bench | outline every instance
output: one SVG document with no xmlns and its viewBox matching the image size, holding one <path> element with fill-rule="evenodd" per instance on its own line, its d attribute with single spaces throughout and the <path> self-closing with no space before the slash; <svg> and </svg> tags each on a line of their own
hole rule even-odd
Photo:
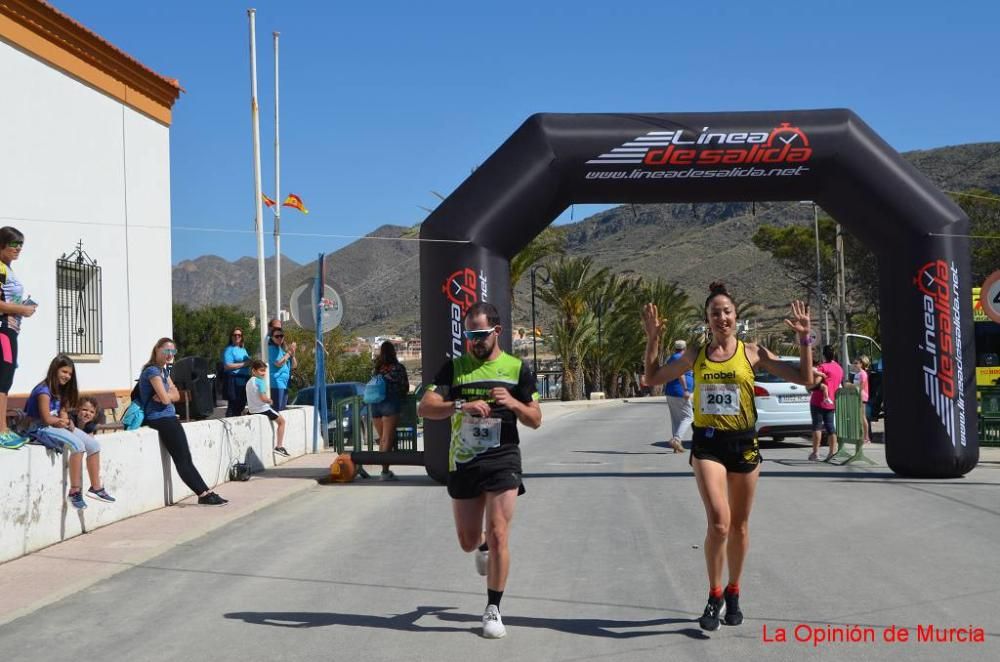
<svg viewBox="0 0 1000 662">
<path fill-rule="evenodd" d="M 124 430 L 124 425 L 119 421 L 118 414 L 119 403 L 117 394 L 107 391 L 103 392 L 84 393 L 80 396 L 92 397 L 98 402 L 97 423 L 98 421 L 97 433 Z M 24 395 L 8 395 L 6 416 L 9 427 L 14 428 L 18 420 L 24 416 L 28 397 Z"/>
<path fill-rule="evenodd" d="M 98 423 L 97 432 L 110 432 L 124 430 L 124 425 L 120 422 L 118 413 L 119 405 L 118 396 L 113 392 L 99 392 L 95 393 L 87 393 L 81 395 L 92 397 L 97 401 L 98 405 L 97 419 Z M 110 411 L 110 420 L 109 422 L 107 414 Z"/>
</svg>

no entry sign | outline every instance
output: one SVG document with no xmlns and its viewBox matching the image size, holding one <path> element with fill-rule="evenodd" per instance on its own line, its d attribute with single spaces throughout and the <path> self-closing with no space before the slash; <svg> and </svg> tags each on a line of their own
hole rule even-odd
<svg viewBox="0 0 1000 662">
<path fill-rule="evenodd" d="M 980 301 L 983 311 L 989 318 L 995 322 L 1000 323 L 1000 270 L 992 273 L 984 282 L 980 290 Z"/>
</svg>

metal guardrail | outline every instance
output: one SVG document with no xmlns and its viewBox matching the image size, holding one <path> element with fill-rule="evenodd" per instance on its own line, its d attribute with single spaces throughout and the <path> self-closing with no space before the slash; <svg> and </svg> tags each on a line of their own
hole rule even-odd
<svg viewBox="0 0 1000 662">
<path fill-rule="evenodd" d="M 978 441 L 981 446 L 1000 446 L 1000 387 L 978 386 L 977 395 L 979 408 L 978 425 Z"/>
<path fill-rule="evenodd" d="M 536 387 L 541 399 L 558 399 L 561 394 L 561 385 L 562 371 L 539 371 L 536 375 Z"/>
<path fill-rule="evenodd" d="M 333 446 L 338 454 L 344 453 L 346 445 L 350 445 L 353 450 L 360 450 L 363 437 L 369 440 L 369 445 L 374 437 L 371 418 L 361 396 L 352 396 L 345 398 L 333 400 L 329 407 L 332 420 L 328 422 L 327 427 L 326 441 L 327 445 Z M 345 418 L 349 419 L 349 426 L 345 426 Z M 365 414 L 361 415 L 364 407 Z"/>
<path fill-rule="evenodd" d="M 875 462 L 863 454 L 863 426 L 862 419 L 864 415 L 859 388 L 851 384 L 843 386 L 836 391 L 835 398 L 835 417 L 837 437 L 840 445 L 838 452 L 830 459 L 834 460 L 846 455 L 850 455 L 842 464 L 849 464 L 860 460 L 874 465 Z M 853 455 L 846 449 L 849 443 L 854 443 L 854 450 Z"/>
<path fill-rule="evenodd" d="M 373 429 L 371 406 L 364 403 L 362 396 L 352 396 L 332 401 L 329 407 L 332 419 L 327 426 L 326 445 L 333 446 L 338 454 L 343 453 L 348 445 L 355 452 L 363 450 L 377 451 L 378 447 Z M 396 451 L 416 451 L 420 420 L 417 415 L 417 397 L 409 394 L 403 400 L 399 419 L 396 430 Z M 347 418 L 348 424 L 344 425 Z"/>
</svg>

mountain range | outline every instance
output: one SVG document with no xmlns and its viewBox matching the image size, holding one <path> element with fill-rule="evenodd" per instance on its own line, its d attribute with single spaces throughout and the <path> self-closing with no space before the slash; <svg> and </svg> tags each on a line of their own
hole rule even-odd
<svg viewBox="0 0 1000 662">
<path fill-rule="evenodd" d="M 778 264 L 748 240 L 760 224 L 783 225 L 812 223 L 812 207 L 791 202 L 731 203 L 702 203 L 622 205 L 561 227 L 566 233 L 566 252 L 570 255 L 590 255 L 599 266 L 677 282 L 696 302 L 706 293 L 709 280 L 721 279 L 734 285 L 740 299 L 759 302 L 765 307 L 762 320 L 781 317 L 789 300 L 801 295 Z M 387 225 L 326 256 L 326 281 L 338 291 L 344 303 L 344 329 L 360 335 L 388 334 L 416 335 L 419 330 L 419 254 L 415 228 Z M 231 262 L 213 254 L 178 263 L 173 269 L 173 301 L 195 307 L 229 303 L 253 312 L 257 307 L 257 259 L 247 256 Z M 902 155 L 944 191 L 962 191 L 974 188 L 1000 193 L 1000 143 L 976 143 L 909 152 Z M 287 302 L 293 288 L 315 277 L 316 263 L 302 264 L 282 257 L 282 300 Z M 530 292 L 527 275 L 515 286 L 514 326 L 530 324 Z M 273 284 L 274 257 L 266 260 L 267 283 Z M 549 313 L 539 304 L 538 317 L 544 321 Z"/>
</svg>

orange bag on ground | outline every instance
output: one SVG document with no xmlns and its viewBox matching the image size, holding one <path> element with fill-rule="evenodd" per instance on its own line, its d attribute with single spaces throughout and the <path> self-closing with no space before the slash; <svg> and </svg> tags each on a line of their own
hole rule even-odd
<svg viewBox="0 0 1000 662">
<path fill-rule="evenodd" d="M 339 454 L 330 467 L 331 479 L 335 482 L 349 483 L 353 481 L 356 475 L 356 467 L 349 453 Z"/>
</svg>

